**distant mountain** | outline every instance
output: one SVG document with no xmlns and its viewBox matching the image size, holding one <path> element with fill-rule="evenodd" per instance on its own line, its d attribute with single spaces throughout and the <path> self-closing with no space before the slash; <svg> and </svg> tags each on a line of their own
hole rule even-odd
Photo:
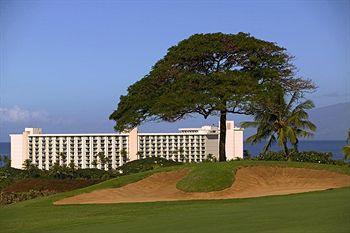
<svg viewBox="0 0 350 233">
<path fill-rule="evenodd" d="M 346 140 L 347 132 L 350 127 L 350 102 L 345 103 L 341 103 L 337 104 L 314 109 L 309 112 L 310 118 L 313 123 L 317 125 L 317 130 L 315 135 L 314 140 Z"/>
</svg>

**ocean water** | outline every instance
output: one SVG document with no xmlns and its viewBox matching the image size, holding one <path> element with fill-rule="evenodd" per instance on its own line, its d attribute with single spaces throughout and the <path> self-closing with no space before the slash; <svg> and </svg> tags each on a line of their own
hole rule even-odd
<svg viewBox="0 0 350 233">
<path fill-rule="evenodd" d="M 11 151 L 10 147 L 10 143 L 4 142 L 0 142 L 0 155 L 3 155 L 10 156 L 10 149 Z"/>
<path fill-rule="evenodd" d="M 334 159 L 342 159 L 343 157 L 341 150 L 346 144 L 346 142 L 344 141 L 301 141 L 299 146 L 299 150 L 302 151 L 312 151 L 331 152 L 333 155 Z M 244 145 L 244 149 L 247 150 L 254 156 L 258 155 L 259 153 L 262 149 L 264 145 L 264 143 L 260 143 L 253 145 L 245 143 Z M 10 143 L 4 142 L 0 142 L 0 155 L 3 155 L 10 156 Z M 271 149 L 275 151 L 277 151 L 281 150 L 279 146 L 275 144 L 274 144 Z"/>
</svg>

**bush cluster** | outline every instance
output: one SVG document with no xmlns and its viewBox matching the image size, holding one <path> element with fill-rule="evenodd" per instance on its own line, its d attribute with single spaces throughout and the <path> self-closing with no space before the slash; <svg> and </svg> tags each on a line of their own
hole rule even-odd
<svg viewBox="0 0 350 233">
<path fill-rule="evenodd" d="M 258 157 L 254 158 L 258 160 L 275 161 L 288 161 L 286 160 L 301 162 L 321 163 L 322 164 L 346 164 L 342 161 L 338 161 L 332 159 L 333 155 L 329 152 L 305 151 L 301 152 L 291 151 L 288 158 L 284 153 L 284 152 L 280 151 L 278 152 L 270 151 L 263 154 L 260 154 Z"/>
<path fill-rule="evenodd" d="M 55 193 L 55 192 L 47 190 L 40 190 L 42 191 L 36 190 L 30 190 L 27 192 L 0 192 L 0 205 L 4 205 L 14 203 L 39 197 L 50 195 Z"/>
<path fill-rule="evenodd" d="M 1 190 L 11 184 L 15 180 L 26 178 L 26 171 L 9 167 L 3 167 L 5 168 L 0 168 L 0 190 Z"/>
</svg>

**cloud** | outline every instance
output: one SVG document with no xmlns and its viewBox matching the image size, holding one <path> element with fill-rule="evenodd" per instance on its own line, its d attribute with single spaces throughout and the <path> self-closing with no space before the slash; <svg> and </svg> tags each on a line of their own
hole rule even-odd
<svg viewBox="0 0 350 233">
<path fill-rule="evenodd" d="M 14 107 L 6 108 L 0 108 L 0 121 L 3 122 L 11 122 L 16 123 L 25 122 L 36 121 L 40 121 L 44 122 L 49 121 L 49 116 L 47 112 L 43 111 L 32 111 L 21 108 L 18 106 L 12 106 Z"/>
</svg>

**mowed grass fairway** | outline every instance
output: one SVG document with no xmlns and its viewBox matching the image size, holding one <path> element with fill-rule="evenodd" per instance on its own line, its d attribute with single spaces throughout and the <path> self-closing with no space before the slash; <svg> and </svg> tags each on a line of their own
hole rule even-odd
<svg viewBox="0 0 350 233">
<path fill-rule="evenodd" d="M 223 200 L 140 203 L 97 205 L 93 204 L 83 205 L 53 206 L 52 202 L 63 197 L 97 189 L 109 187 L 117 187 L 143 178 L 153 173 L 153 172 L 140 173 L 112 180 L 83 189 L 11 205 L 0 208 L 0 232 L 134 232 L 228 232 L 346 232 L 350 232 L 350 188 L 345 188 L 283 196 L 273 196 L 256 198 Z M 300 167 L 306 167 L 331 170 L 348 173 L 350 168 L 342 166 L 320 165 L 315 164 L 238 161 L 213 166 L 222 166 L 221 171 L 226 174 L 226 167 L 235 168 L 242 165 L 274 165 Z M 203 190 L 203 184 L 208 182 L 205 171 L 209 171 L 211 164 L 202 164 L 198 165 L 187 165 L 164 169 L 169 170 L 185 167 L 193 168 L 191 176 L 198 174 L 205 177 L 202 183 L 198 177 L 198 188 Z M 223 179 L 222 185 L 226 186 L 230 179 Z M 189 181 L 185 180 L 182 187 L 186 188 Z M 214 185 L 216 190 L 220 185 Z"/>
</svg>

